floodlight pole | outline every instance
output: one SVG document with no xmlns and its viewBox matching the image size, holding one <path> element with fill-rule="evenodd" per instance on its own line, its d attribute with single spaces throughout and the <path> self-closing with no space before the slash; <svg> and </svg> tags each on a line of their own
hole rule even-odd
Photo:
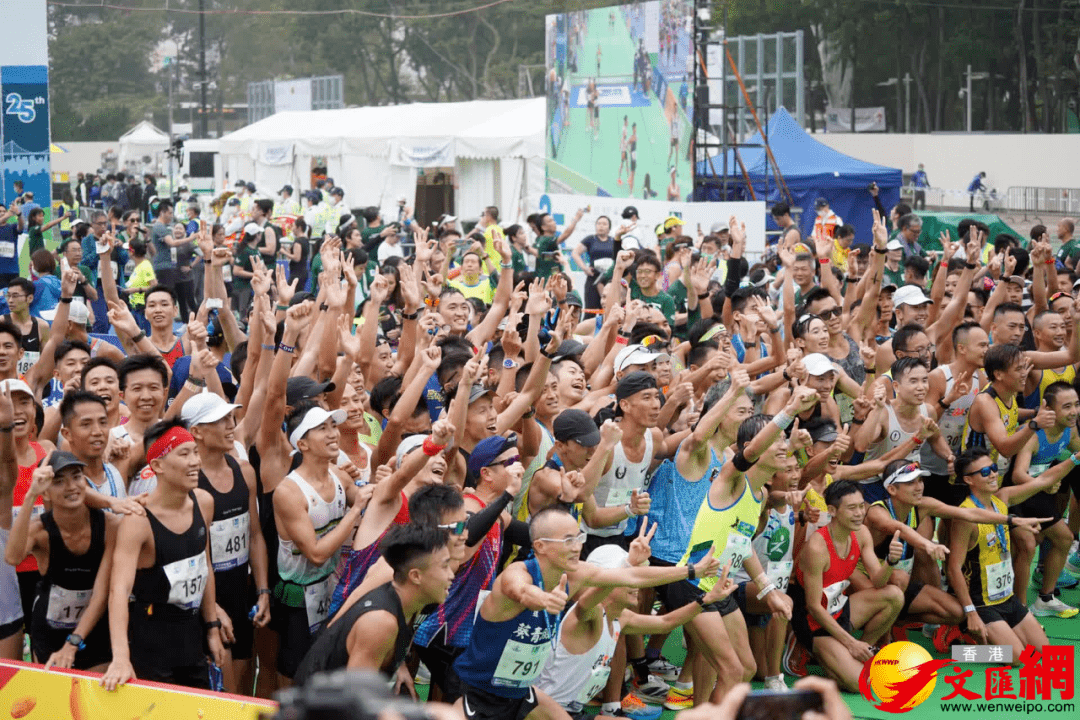
<svg viewBox="0 0 1080 720">
<path fill-rule="evenodd" d="M 204 139 L 208 137 L 207 92 L 207 80 L 205 33 L 205 0 L 199 0 L 199 32 L 200 54 L 199 58 L 200 70 L 200 136 Z"/>
</svg>

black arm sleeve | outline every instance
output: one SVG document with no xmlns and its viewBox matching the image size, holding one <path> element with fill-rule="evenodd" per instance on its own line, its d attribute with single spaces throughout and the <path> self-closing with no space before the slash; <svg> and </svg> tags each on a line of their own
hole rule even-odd
<svg viewBox="0 0 1080 720">
<path fill-rule="evenodd" d="M 884 207 L 882 202 L 880 198 L 880 192 L 879 195 L 873 197 L 874 203 L 875 206 L 882 218 L 883 222 L 889 224 L 889 214 Z"/>
<path fill-rule="evenodd" d="M 504 542 L 508 542 L 523 547 L 531 547 L 531 540 L 529 534 L 529 528 L 528 524 L 514 518 L 504 532 Z"/>
<path fill-rule="evenodd" d="M 742 257 L 727 259 L 728 271 L 724 286 L 725 296 L 729 298 L 738 290 L 742 279 L 748 272 L 749 268 L 746 260 Z"/>
<path fill-rule="evenodd" d="M 472 547 L 481 542 L 488 532 L 498 520 L 501 513 L 513 501 L 513 496 L 505 491 L 500 498 L 492 502 L 485 508 L 469 517 L 466 524 L 467 532 L 466 546 Z"/>
</svg>

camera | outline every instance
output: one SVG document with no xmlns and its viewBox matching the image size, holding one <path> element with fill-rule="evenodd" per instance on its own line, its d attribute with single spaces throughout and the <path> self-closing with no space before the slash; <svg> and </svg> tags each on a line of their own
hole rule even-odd
<svg viewBox="0 0 1080 720">
<path fill-rule="evenodd" d="M 872 182 L 867 186 L 867 190 L 870 192 L 874 191 L 878 187 L 876 183 L 877 182 Z"/>
<path fill-rule="evenodd" d="M 430 717 L 423 707 L 410 700 L 394 696 L 382 675 L 369 671 L 341 670 L 333 672 L 316 674 L 304 686 L 288 688 L 278 694 L 279 710 L 273 714 L 263 714 L 260 720 L 376 720 L 380 713 L 389 710 L 395 711 L 405 720 L 428 720 Z"/>
</svg>

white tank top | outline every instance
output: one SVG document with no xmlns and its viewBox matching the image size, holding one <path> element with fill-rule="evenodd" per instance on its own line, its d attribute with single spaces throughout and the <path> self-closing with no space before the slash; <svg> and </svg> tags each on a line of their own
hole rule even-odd
<svg viewBox="0 0 1080 720">
<path fill-rule="evenodd" d="M 117 469 L 111 463 L 105 463 L 103 467 L 105 479 L 101 485 L 99 485 L 87 476 L 87 481 L 96 491 L 105 496 L 117 498 L 124 498 L 128 497 L 127 491 L 122 477 Z"/>
<path fill-rule="evenodd" d="M 546 464 L 549 453 L 554 446 L 554 439 L 549 431 L 544 425 L 534 418 L 533 420 L 541 430 L 541 437 L 537 455 L 530 461 L 529 465 L 525 468 L 520 491 L 516 495 L 512 505 L 512 516 L 517 517 L 522 503 L 527 496 L 527 491 L 536 472 Z"/>
<path fill-rule="evenodd" d="M 886 405 L 888 420 L 886 433 L 883 439 L 870 445 L 865 455 L 865 460 L 869 461 L 883 456 L 915 435 L 917 431 L 908 432 L 902 428 L 892 405 Z M 920 451 L 917 446 L 905 459 L 916 461 L 919 457 Z M 859 481 L 863 484 L 873 483 L 883 479 L 880 474 L 874 477 Z M 928 415 L 925 403 L 919 409 L 919 413 L 924 416 Z"/>
<path fill-rule="evenodd" d="M 21 619 L 24 615 L 21 604 L 17 574 L 15 567 L 4 562 L 0 568 L 0 626 L 6 625 Z M 0 527 L 0 552 L 5 551 L 9 536 L 9 531 Z"/>
<path fill-rule="evenodd" d="M 977 383 L 973 381 L 969 392 L 950 405 L 938 421 L 939 432 L 948 444 L 954 455 L 959 455 L 962 436 L 968 413 L 978 392 Z M 921 467 L 936 475 L 948 475 L 947 462 L 941 457 L 925 442 L 920 449 Z M 943 397 L 952 391 L 956 380 L 949 365 L 943 365 L 942 369 L 946 383 Z"/>
<path fill-rule="evenodd" d="M 628 461 L 621 441 L 614 446 L 611 468 L 601 477 L 594 495 L 597 507 L 620 507 L 630 502 L 632 490 L 640 490 L 644 488 L 654 453 L 652 429 L 646 429 L 644 437 L 644 453 L 641 461 L 636 463 Z M 622 535 L 627 526 L 627 518 L 616 525 L 595 529 L 586 525 L 586 529 L 589 534 L 601 537 L 609 537 Z"/>
<path fill-rule="evenodd" d="M 561 706 L 571 712 L 577 712 L 604 688 L 610 673 L 610 665 L 620 633 L 620 627 L 617 619 L 612 620 L 613 631 L 609 631 L 607 618 L 605 613 L 601 621 L 601 634 L 597 644 L 581 655 L 571 654 L 562 643 L 562 629 L 553 655 L 545 665 L 536 682 L 536 687 L 546 693 Z"/>
<path fill-rule="evenodd" d="M 307 512 L 311 520 L 317 538 L 321 538 L 338 525 L 346 510 L 346 497 L 344 489 L 334 473 L 330 474 L 334 487 L 334 499 L 329 502 L 325 501 L 315 489 L 294 470 L 287 475 L 301 491 L 307 501 Z M 299 550 L 293 541 L 281 537 L 277 557 L 279 575 L 282 580 L 303 586 L 311 585 L 327 578 L 332 574 L 337 565 L 341 551 L 339 547 L 327 562 L 321 565 L 314 564 Z"/>
</svg>

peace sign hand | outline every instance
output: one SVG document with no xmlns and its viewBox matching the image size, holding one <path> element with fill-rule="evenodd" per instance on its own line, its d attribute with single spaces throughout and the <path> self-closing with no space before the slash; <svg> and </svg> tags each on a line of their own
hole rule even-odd
<svg viewBox="0 0 1080 720">
<path fill-rule="evenodd" d="M 639 532 L 632 542 L 629 551 L 629 561 L 631 566 L 639 566 L 644 564 L 651 556 L 651 540 L 657 531 L 658 523 L 652 523 L 651 528 L 647 532 L 648 520 L 641 522 Z"/>
</svg>

